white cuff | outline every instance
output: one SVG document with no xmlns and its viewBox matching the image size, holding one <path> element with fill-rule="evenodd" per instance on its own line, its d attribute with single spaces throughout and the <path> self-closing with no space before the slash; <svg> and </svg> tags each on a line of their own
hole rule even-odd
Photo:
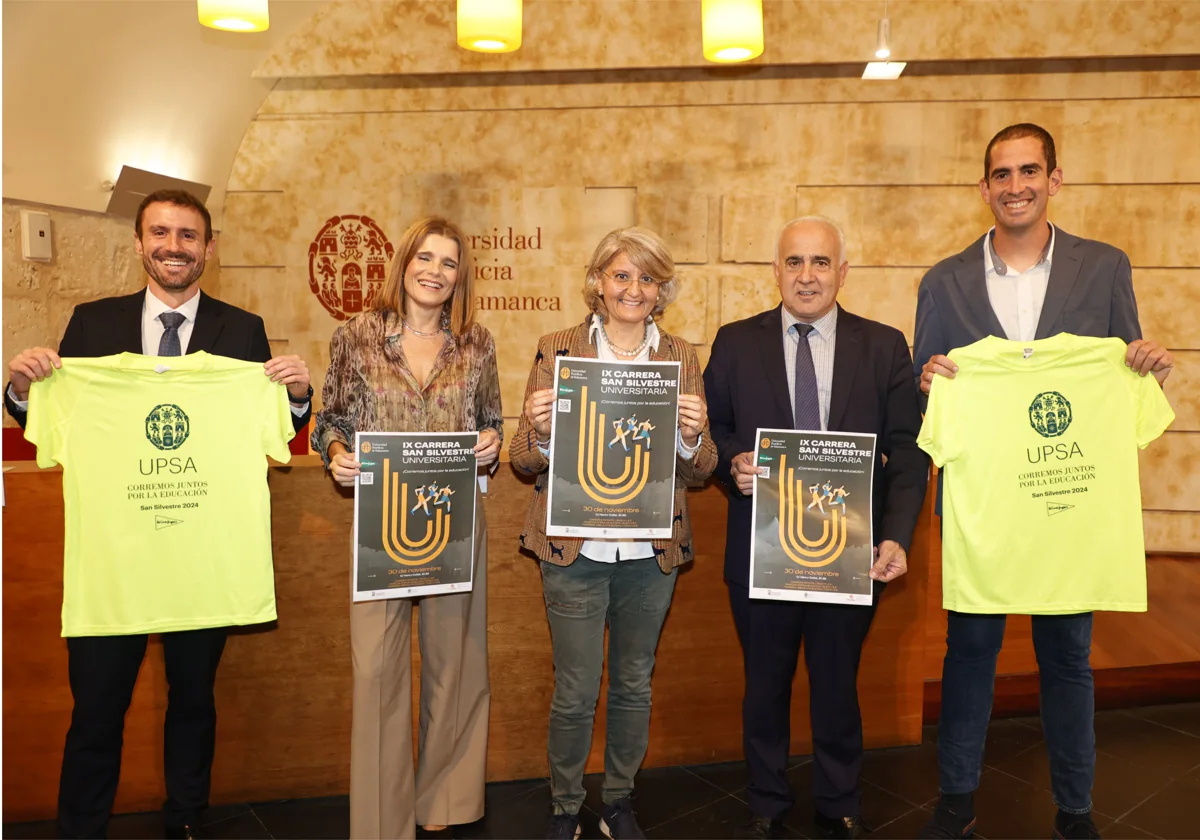
<svg viewBox="0 0 1200 840">
<path fill-rule="evenodd" d="M 19 400 L 16 396 L 13 387 L 10 382 L 7 393 L 9 398 L 15 405 L 18 409 L 24 412 L 28 412 L 28 400 Z"/>
<path fill-rule="evenodd" d="M 702 433 L 698 438 L 696 445 L 690 448 L 683 440 L 681 430 L 677 430 L 677 454 L 686 460 L 691 460 L 699 450 L 701 446 L 703 438 Z"/>
</svg>

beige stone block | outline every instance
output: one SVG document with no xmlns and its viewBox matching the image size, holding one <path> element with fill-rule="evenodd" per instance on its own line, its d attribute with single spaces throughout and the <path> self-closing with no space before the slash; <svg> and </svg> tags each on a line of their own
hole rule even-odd
<svg viewBox="0 0 1200 840">
<path fill-rule="evenodd" d="M 635 225 L 637 217 L 637 187 L 619 186 L 591 186 L 584 190 L 582 210 L 583 214 L 579 233 L 585 242 L 592 243 L 592 251 L 610 231 Z M 585 265 L 590 262 L 591 250 L 584 261 Z"/>
<path fill-rule="evenodd" d="M 977 187 L 928 186 L 870 187 L 798 187 L 796 204 L 804 213 L 818 212 L 840 223 L 846 233 L 848 258 L 852 265 L 887 266 L 928 266 L 963 249 L 995 223 L 987 206 L 982 202 Z M 1200 222 L 1200 185 L 1089 185 L 1065 186 L 1051 202 L 1050 219 L 1066 231 L 1080 237 L 1100 240 L 1125 250 L 1134 266 L 1200 266 L 1200 239 L 1190 234 Z"/>
<path fill-rule="evenodd" d="M 1051 220 L 1073 234 L 1109 243 L 1125 251 L 1135 267 L 1200 267 L 1200 237 L 1195 235 L 1200 226 L 1200 183 L 1190 184 L 1102 186 L 1094 185 L 1065 186 L 1052 203 Z"/>
<path fill-rule="evenodd" d="M 1171 427 L 1173 431 L 1200 432 L 1200 351 L 1182 351 L 1174 353 L 1175 366 L 1164 386 L 1164 391 L 1177 417 Z"/>
<path fill-rule="evenodd" d="M 1200 554 L 1200 513 L 1192 511 L 1177 512 L 1157 511 L 1143 511 L 1145 543 L 1147 552 L 1162 552 Z"/>
<path fill-rule="evenodd" d="M 259 77 L 309 77 L 577 69 L 708 66 L 700 52 L 701 24 L 694 1 L 679 0 L 525 0 L 522 50 L 498 56 L 452 48 L 455 6 L 451 0 L 362 0 L 327 4 L 285 40 L 254 72 Z M 996 0 L 956 3 L 943 0 L 906 0 L 892 16 L 893 42 L 904 45 L 904 59 L 914 61 L 1193 54 L 1200 32 L 1193 0 L 1071 0 L 1014 4 Z M 871 39 L 881 9 L 868 2 L 813 2 L 809 0 L 771 0 L 764 5 L 765 50 L 757 65 L 855 63 L 864 60 L 863 38 Z M 413 44 L 447 44 L 447 49 L 412 49 Z"/>
<path fill-rule="evenodd" d="M 655 231 L 665 240 L 676 264 L 701 264 L 708 262 L 709 212 L 710 196 L 704 193 L 685 191 L 674 192 L 639 190 L 637 194 L 638 208 L 638 225 Z"/>
<path fill-rule="evenodd" d="M 1168 431 L 1139 453 L 1141 490 L 1144 510 L 1200 511 L 1200 432 Z"/>
<path fill-rule="evenodd" d="M 1024 62 L 1019 73 L 1003 62 L 943 62 L 937 75 L 908 74 L 884 86 L 864 84 L 857 76 L 831 77 L 823 66 L 795 66 L 780 74 L 779 67 L 743 66 L 733 76 L 686 68 L 596 72 L 583 84 L 570 72 L 541 72 L 537 84 L 512 84 L 510 75 L 483 72 L 466 79 L 460 75 L 392 76 L 279 80 L 261 107 L 259 117 L 398 112 L 637 108 L 647 109 L 737 105 L 767 105 L 777 112 L 814 113 L 811 105 L 834 104 L 845 114 L 869 111 L 878 106 L 920 106 L 920 120 L 941 112 L 959 115 L 954 134 L 937 136 L 920 123 L 904 126 L 902 132 L 926 143 L 925 163 L 942 163 L 955 184 L 982 171 L 982 147 L 1003 121 L 990 103 L 1020 101 L 1023 115 L 1056 133 L 1061 158 L 1072 182 L 1187 182 L 1200 163 L 1194 155 L 1153 154 L 1151 158 L 1119 154 L 1126 145 L 1111 143 L 1111 123 L 1116 122 L 1121 137 L 1137 137 L 1130 147 L 1160 149 L 1187 144 L 1176 115 L 1195 108 L 1194 92 L 1200 85 L 1200 74 L 1185 57 L 1160 59 L 1154 72 L 1131 69 L 1128 61 L 1102 59 Z M 793 162 L 808 172 L 807 155 L 828 148 L 836 153 L 838 144 L 823 143 Z M 892 173 L 910 184 L 930 173 L 928 166 L 917 171 Z M 825 183 L 823 178 L 802 177 L 800 183 Z M 883 137 L 879 144 L 897 142 L 896 137 Z M 1087 121 L 1099 118 L 1103 132 Z M 841 178 L 844 167 L 828 175 Z"/>
<path fill-rule="evenodd" d="M 796 197 L 788 191 L 782 190 L 776 192 L 760 194 L 728 193 L 721 197 L 721 259 L 726 262 L 770 264 L 774 258 L 774 250 L 778 233 L 783 225 L 798 215 Z"/>
<path fill-rule="evenodd" d="M 284 192 L 231 192 L 226 195 L 224 218 L 225 226 L 220 237 L 224 265 L 231 267 L 280 267 L 288 265 L 284 250 L 297 228 L 296 198 Z"/>
<path fill-rule="evenodd" d="M 780 295 L 769 265 L 721 265 L 719 269 L 721 325 L 744 319 L 779 305 Z"/>
<path fill-rule="evenodd" d="M 678 268 L 677 273 L 679 293 L 675 301 L 658 321 L 660 327 L 669 333 L 677 336 L 692 344 L 700 344 L 706 340 L 707 331 L 708 299 L 710 291 L 710 278 L 716 274 L 714 267 L 694 267 L 686 266 Z"/>
<path fill-rule="evenodd" d="M 496 341 L 503 410 L 506 416 L 520 415 L 526 383 L 535 358 L 538 340 L 541 336 L 581 324 L 588 313 L 581 294 L 581 271 L 572 267 L 548 266 L 523 268 L 525 289 L 506 288 L 504 283 L 482 284 L 477 288 L 477 320 L 490 331 Z M 535 288 L 539 294 L 530 294 L 528 288 Z"/>
<path fill-rule="evenodd" d="M 851 267 L 844 287 L 839 294 L 838 301 L 845 309 L 863 317 L 890 325 L 903 332 L 910 345 L 913 339 L 915 324 L 916 292 L 923 273 L 921 269 L 857 268 Z"/>
<path fill-rule="evenodd" d="M 1200 269 L 1152 269 L 1138 268 L 1133 270 L 1133 279 L 1143 336 L 1174 350 L 1200 350 Z"/>
</svg>

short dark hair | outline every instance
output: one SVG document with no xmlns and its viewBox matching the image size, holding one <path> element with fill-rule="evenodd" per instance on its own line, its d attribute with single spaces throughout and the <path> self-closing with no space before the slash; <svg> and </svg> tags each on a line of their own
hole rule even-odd
<svg viewBox="0 0 1200 840">
<path fill-rule="evenodd" d="M 1036 138 L 1041 142 L 1047 167 L 1047 173 L 1053 172 L 1057 167 L 1056 150 L 1053 138 L 1047 130 L 1035 124 L 1029 123 L 1020 123 L 1006 127 L 996 134 L 988 144 L 985 154 L 985 169 L 984 174 L 985 180 L 990 178 L 991 160 L 991 154 L 994 147 L 997 143 L 1032 137 Z"/>
<path fill-rule="evenodd" d="M 141 202 L 137 210 L 135 220 L 135 233 L 140 240 L 142 233 L 142 223 L 144 211 L 151 203 L 167 203 L 196 210 L 202 216 L 205 226 L 204 236 L 206 245 L 212 238 L 211 215 L 202 201 L 192 194 L 183 190 L 164 189 L 148 194 Z"/>
</svg>

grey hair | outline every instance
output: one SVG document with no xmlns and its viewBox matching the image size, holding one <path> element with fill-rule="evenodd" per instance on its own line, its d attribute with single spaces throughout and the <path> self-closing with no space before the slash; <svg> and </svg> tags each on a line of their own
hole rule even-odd
<svg viewBox="0 0 1200 840">
<path fill-rule="evenodd" d="M 597 246 L 586 272 L 583 293 L 584 300 L 591 311 L 607 319 L 609 313 L 600 292 L 600 275 L 618 256 L 623 255 L 641 271 L 653 278 L 658 285 L 658 297 L 651 314 L 654 318 L 660 316 L 677 297 L 679 290 L 679 281 L 675 271 L 675 264 L 667 246 L 658 234 L 648 229 L 636 226 L 613 230 L 606 235 Z"/>
<path fill-rule="evenodd" d="M 822 215 L 806 215 L 789 220 L 780 230 L 776 240 L 774 262 L 778 264 L 780 257 L 779 244 L 786 232 L 792 227 L 804 223 L 816 222 L 827 225 L 835 232 L 839 247 L 839 266 L 847 262 L 846 253 L 845 235 L 841 227 L 834 220 Z"/>
</svg>

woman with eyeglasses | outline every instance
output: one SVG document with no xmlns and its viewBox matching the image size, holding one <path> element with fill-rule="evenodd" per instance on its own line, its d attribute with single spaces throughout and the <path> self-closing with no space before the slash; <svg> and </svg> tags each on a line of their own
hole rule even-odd
<svg viewBox="0 0 1200 840">
<path fill-rule="evenodd" d="M 708 432 L 701 368 L 691 344 L 658 328 L 654 321 L 676 297 L 678 289 L 673 260 L 663 241 L 650 230 L 634 227 L 612 231 L 598 244 L 586 273 L 583 294 L 591 313 L 581 325 L 542 337 L 528 381 L 522 416 L 509 450 L 513 466 L 537 477 L 535 493 L 520 543 L 539 557 L 553 651 L 555 686 L 550 717 L 548 751 L 553 809 L 545 837 L 572 840 L 581 834 L 579 812 L 585 796 L 582 780 L 592 740 L 592 729 L 604 661 L 604 630 L 608 624 L 609 689 L 601 832 L 618 840 L 643 837 L 631 803 L 634 779 L 647 749 L 651 703 L 651 679 L 658 640 L 673 594 L 678 566 L 692 559 L 686 486 L 703 482 L 717 466 L 717 451 Z M 589 540 L 546 536 L 547 492 L 555 356 L 585 357 L 613 361 L 680 361 L 679 425 L 673 443 L 677 459 L 672 537 L 664 540 Z M 626 444 L 621 430 L 614 428 L 621 443 Z"/>
</svg>

